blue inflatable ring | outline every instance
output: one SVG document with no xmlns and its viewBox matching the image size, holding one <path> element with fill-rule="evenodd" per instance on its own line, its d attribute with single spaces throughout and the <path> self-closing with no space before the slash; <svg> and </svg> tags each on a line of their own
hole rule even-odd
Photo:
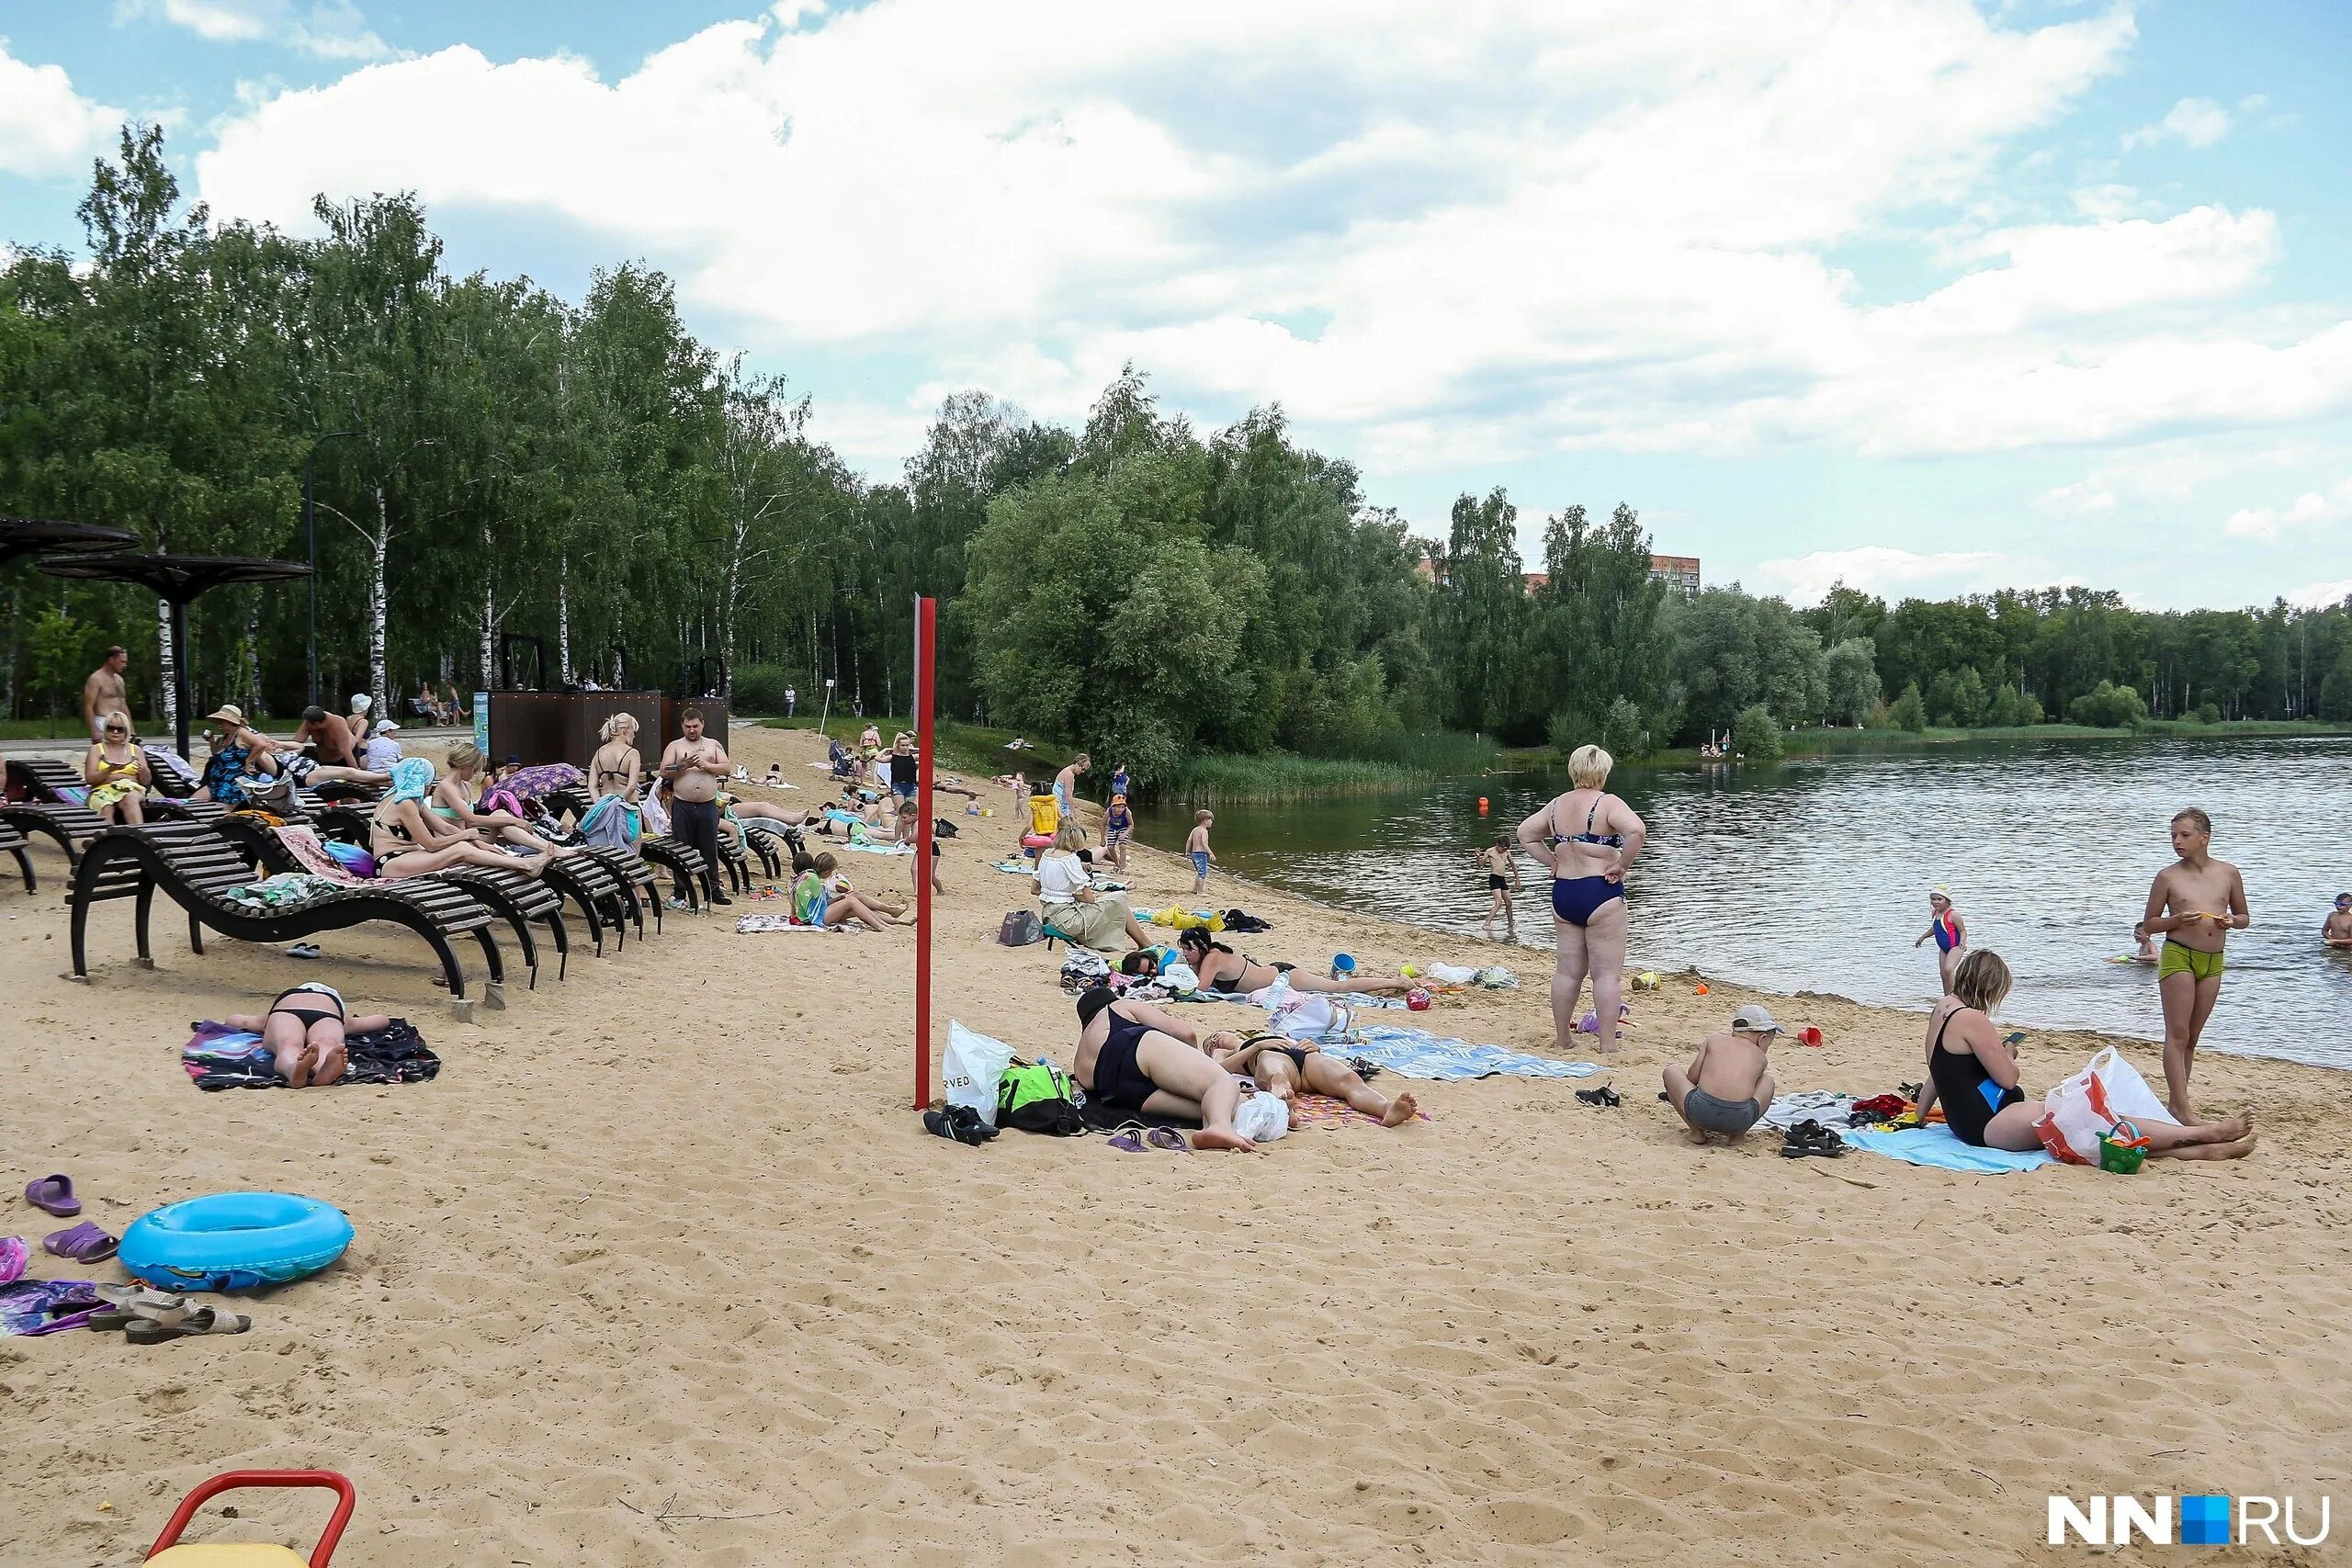
<svg viewBox="0 0 2352 1568">
<path fill-rule="evenodd" d="M 163 1289 L 186 1292 L 237 1290 L 286 1282 L 318 1271 L 340 1258 L 355 1236 L 354 1226 L 339 1209 L 315 1199 L 281 1193 L 232 1191 L 169 1204 L 134 1220 L 122 1237 L 118 1257 L 127 1269 L 143 1283 Z"/>
</svg>

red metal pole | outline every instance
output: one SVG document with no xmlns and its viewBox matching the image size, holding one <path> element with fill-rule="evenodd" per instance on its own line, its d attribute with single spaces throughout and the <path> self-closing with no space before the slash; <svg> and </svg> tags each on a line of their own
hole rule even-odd
<svg viewBox="0 0 2352 1568">
<path fill-rule="evenodd" d="M 921 597 L 917 604 L 916 713 L 918 731 L 918 816 L 916 887 L 915 1060 L 915 1108 L 921 1111 L 931 1100 L 931 987 L 933 943 L 933 884 L 935 670 L 935 598 Z"/>
</svg>

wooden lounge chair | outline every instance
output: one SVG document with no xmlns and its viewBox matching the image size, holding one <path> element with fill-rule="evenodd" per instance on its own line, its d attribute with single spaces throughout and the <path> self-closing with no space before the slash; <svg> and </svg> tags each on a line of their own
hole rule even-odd
<svg viewBox="0 0 2352 1568">
<path fill-rule="evenodd" d="M 324 931 L 379 921 L 401 925 L 422 935 L 439 958 L 453 1002 L 468 1011 L 464 976 L 450 939 L 471 933 L 483 951 L 492 1006 L 503 1006 L 503 963 L 491 930 L 494 917 L 480 898 L 465 889 L 423 877 L 410 884 L 371 885 L 327 893 L 290 905 L 262 908 L 228 896 L 252 881 L 250 871 L 228 840 L 214 829 L 189 822 L 110 828 L 86 845 L 76 870 L 70 901 L 73 978 L 87 982 L 86 928 L 92 906 L 109 899 L 135 898 L 138 958 L 142 965 L 153 967 L 150 920 L 154 894 L 160 889 L 187 912 L 191 949 L 201 954 L 204 928 L 238 940 L 274 944 L 297 942 Z"/>
<path fill-rule="evenodd" d="M 28 842 L 19 831 L 4 822 L 0 822 L 0 853 L 13 855 L 17 863 L 28 894 L 37 890 L 37 879 L 29 858 Z"/>
<path fill-rule="evenodd" d="M 708 897 L 718 890 L 715 874 L 698 851 L 670 836 L 653 836 L 641 839 L 637 846 L 641 859 L 670 871 L 675 895 L 694 911 L 699 911 Z M 585 817 L 590 805 L 575 789 L 554 790 L 541 797 L 541 804 L 559 819 L 569 814 L 575 823 Z M 722 834 L 722 852 L 726 840 Z"/>
<path fill-rule="evenodd" d="M 109 824 L 85 805 L 86 784 L 79 770 L 54 758 L 9 759 L 6 765 L 10 789 L 23 799 L 10 804 L 20 811 L 17 822 L 22 830 L 39 831 L 56 840 L 71 860 L 77 858 L 81 845 Z M 142 797 L 147 815 L 155 820 L 214 820 L 232 808 L 215 802 L 199 802 L 161 792 L 164 771 L 154 770 L 157 790 Z M 35 817 L 47 818 L 47 822 L 36 825 Z"/>
<path fill-rule="evenodd" d="M 585 920 L 594 951 L 601 956 L 605 930 L 612 927 L 625 947 L 627 927 L 633 922 L 640 938 L 643 933 L 643 914 L 637 898 L 633 880 L 614 864 L 600 859 L 574 855 L 563 858 L 547 870 L 542 878 L 562 897 L 571 898 Z M 364 849 L 372 849 L 372 824 L 369 812 L 346 805 L 318 805 L 310 820 L 320 835 Z M 643 873 L 645 884 L 650 886 L 650 873 Z"/>
<path fill-rule="evenodd" d="M 544 921 L 559 956 L 559 979 L 563 978 L 568 968 L 568 934 L 562 917 L 562 894 L 541 879 L 519 872 L 477 866 L 450 866 L 417 878 L 373 881 L 356 876 L 328 857 L 321 860 L 317 844 L 309 845 L 310 859 L 287 836 L 289 831 L 309 832 L 308 828 L 273 828 L 248 814 L 234 814 L 212 825 L 261 875 L 302 872 L 328 876 L 351 886 L 397 888 L 429 877 L 456 886 L 474 895 L 513 931 L 531 977 L 529 988 L 535 989 L 538 957 L 530 922 Z"/>
</svg>

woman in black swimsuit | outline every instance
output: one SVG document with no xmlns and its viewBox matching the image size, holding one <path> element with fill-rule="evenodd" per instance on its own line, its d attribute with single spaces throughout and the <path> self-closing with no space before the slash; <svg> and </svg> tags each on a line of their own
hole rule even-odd
<svg viewBox="0 0 2352 1568">
<path fill-rule="evenodd" d="M 1917 1107 L 1922 1119 L 1940 1100 L 1949 1128 L 1965 1144 L 2018 1152 L 2033 1152 L 2045 1146 L 2035 1126 L 2044 1112 L 2041 1100 L 2027 1100 L 2020 1084 L 2017 1055 L 1989 1017 L 2012 987 L 2011 971 L 1994 951 L 1979 949 L 1961 962 L 1951 992 L 1931 1014 L 1927 1032 L 1928 1077 Z M 2249 1117 L 2222 1122 L 2182 1126 L 2149 1121 L 2138 1124 L 2154 1157 L 2211 1159 L 2243 1157 L 2256 1143 Z"/>
<path fill-rule="evenodd" d="M 1279 1034 L 1259 1034 L 1228 1053 L 1210 1046 L 1209 1055 L 1230 1074 L 1249 1074 L 1256 1088 L 1277 1096 L 1288 1109 L 1300 1092 L 1314 1092 L 1340 1100 L 1351 1109 L 1393 1129 L 1410 1122 L 1418 1112 L 1417 1099 L 1408 1091 L 1400 1093 L 1392 1100 L 1371 1089 L 1358 1073 L 1344 1061 Z"/>
<path fill-rule="evenodd" d="M 258 1033 L 274 1055 L 277 1072 L 294 1088 L 336 1083 L 343 1077 L 347 1063 L 345 1043 L 346 1032 L 368 1033 L 388 1028 L 392 1021 L 384 1015 L 350 1017 L 341 994 L 329 986 L 314 982 L 292 987 L 277 997 L 265 1015 L 231 1015 L 220 1021 L 232 1029 Z"/>
<path fill-rule="evenodd" d="M 1288 963 L 1259 961 L 1213 939 L 1205 930 L 1194 928 L 1182 931 L 1178 941 L 1186 964 L 1194 969 L 1202 989 L 1238 994 L 1260 989 L 1286 976 L 1292 989 L 1301 992 L 1380 994 L 1403 995 L 1415 987 L 1416 981 L 1370 976 L 1359 972 L 1337 980 L 1306 973 Z"/>
<path fill-rule="evenodd" d="M 1093 987 L 1079 997 L 1077 1007 L 1081 1031 L 1073 1059 L 1072 1075 L 1088 1093 L 1108 1105 L 1175 1119 L 1199 1119 L 1204 1129 L 1193 1136 L 1193 1147 L 1254 1152 L 1258 1145 L 1236 1133 L 1233 1122 L 1240 1102 L 1241 1082 L 1203 1053 L 1216 1043 L 1230 1049 L 1239 1043 L 1237 1035 L 1208 1033 L 1142 1001 L 1119 1001 L 1108 987 Z"/>
</svg>

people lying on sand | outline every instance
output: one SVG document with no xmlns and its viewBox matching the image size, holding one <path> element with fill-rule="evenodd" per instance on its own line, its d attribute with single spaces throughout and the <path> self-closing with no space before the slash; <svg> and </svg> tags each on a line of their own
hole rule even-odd
<svg viewBox="0 0 2352 1568">
<path fill-rule="evenodd" d="M 143 824 L 143 800 L 153 774 L 143 750 L 136 744 L 128 715 L 119 711 L 103 715 L 99 721 L 100 738 L 89 747 L 83 765 L 87 807 L 107 821 L 136 825 Z"/>
<path fill-rule="evenodd" d="M 838 865 L 831 852 L 818 853 L 794 883 L 794 916 L 804 924 L 831 928 L 857 919 L 877 932 L 886 931 L 888 918 L 847 886 L 835 882 Z"/>
<path fill-rule="evenodd" d="M 1130 947 L 1140 948 L 1151 944 L 1149 937 L 1135 919 L 1124 894 L 1098 892 L 1091 885 L 1091 866 L 1078 854 L 1088 842 L 1086 831 L 1075 817 L 1062 818 L 1052 848 L 1042 853 L 1029 886 L 1039 900 L 1043 920 L 1071 942 L 1100 951 L 1114 951 L 1118 938 L 1124 934 Z"/>
<path fill-rule="evenodd" d="M 1578 1002 L 1588 975 L 1592 984 L 1598 1017 L 1619 1017 L 1630 925 L 1623 879 L 1645 843 L 1646 829 L 1641 818 L 1605 787 L 1614 759 L 1598 745 L 1585 745 L 1570 755 L 1568 770 L 1573 787 L 1520 823 L 1515 837 L 1531 857 L 1552 873 L 1556 957 L 1551 990 L 1556 1049 L 1564 1055 L 1575 1053 Z M 1596 1048 L 1606 1053 L 1619 1048 L 1615 1028 L 1597 1038 Z"/>
<path fill-rule="evenodd" d="M 1212 1047 L 1230 1050 L 1240 1044 L 1238 1036 L 1186 1022 L 1141 1000 L 1118 1000 L 1107 987 L 1084 991 L 1076 1003 L 1080 1030 L 1072 1063 L 1072 1076 L 1086 1091 L 1107 1106 L 1175 1119 L 1197 1119 L 1204 1129 L 1192 1138 L 1194 1147 L 1254 1152 L 1257 1145 L 1235 1131 L 1234 1120 L 1241 1100 L 1241 1081 L 1205 1054 Z"/>
<path fill-rule="evenodd" d="M 557 853 L 541 840 L 539 852 L 517 857 L 490 846 L 482 830 L 458 826 L 423 808 L 435 783 L 432 764 L 424 758 L 401 759 L 392 766 L 390 788 L 370 817 L 370 845 L 380 878 L 397 880 L 464 863 L 540 875 Z"/>
<path fill-rule="evenodd" d="M 2170 823 L 2171 842 L 2178 861 L 2156 874 L 2137 932 L 2165 935 L 2158 967 L 2158 984 L 2165 1028 L 2165 1060 L 2168 1111 L 2183 1124 L 2197 1122 L 2188 1089 L 2194 1054 L 2222 988 L 2227 932 L 2251 925 L 2243 879 L 2235 866 L 2209 857 L 2212 824 L 2204 810 L 2190 807 L 2176 814 Z"/>
<path fill-rule="evenodd" d="M 1258 1089 L 1282 1100 L 1296 1125 L 1295 1099 L 1300 1092 L 1313 1092 L 1340 1099 L 1358 1111 L 1393 1128 L 1411 1121 L 1418 1112 L 1417 1100 L 1408 1090 L 1392 1100 L 1374 1091 L 1347 1062 L 1277 1033 L 1252 1036 L 1229 1052 L 1211 1043 L 1209 1055 L 1230 1073 L 1248 1076 Z"/>
<path fill-rule="evenodd" d="M 1946 889 L 1939 885 L 1928 893 L 1931 916 L 1930 926 L 1915 940 L 1915 949 L 1932 938 L 1939 946 L 1939 984 L 1949 993 L 1953 975 L 1967 951 L 1967 931 L 1964 922 L 1959 916 Z"/>
<path fill-rule="evenodd" d="M 452 748 L 447 756 L 448 773 L 435 784 L 425 801 L 432 815 L 458 827 L 477 829 L 485 836 L 531 851 L 558 853 L 565 852 L 536 833 L 523 818 L 503 809 L 483 809 L 480 800 L 487 786 L 482 776 L 486 759 L 471 742 L 461 742 Z"/>
<path fill-rule="evenodd" d="M 781 761 L 773 761 L 761 782 L 765 785 L 772 787 L 780 787 L 786 784 Z"/>
<path fill-rule="evenodd" d="M 264 1015 L 230 1015 L 220 1021 L 230 1029 L 257 1033 L 275 1056 L 276 1070 L 294 1088 L 333 1084 L 342 1079 L 347 1065 L 346 1033 L 368 1033 L 388 1028 L 392 1021 L 386 1015 L 349 1016 L 345 999 L 333 987 L 311 981 L 279 993 Z"/>
<path fill-rule="evenodd" d="M 1687 1069 L 1669 1065 L 1663 1070 L 1667 1099 L 1686 1123 L 1691 1143 L 1705 1147 L 1713 1134 L 1736 1142 L 1769 1111 L 1777 1086 L 1768 1068 L 1768 1048 L 1781 1030 L 1766 1008 L 1752 1003 L 1736 1010 L 1728 1030 L 1711 1033 L 1703 1040 Z"/>
<path fill-rule="evenodd" d="M 1203 988 L 1238 994 L 1259 990 L 1286 977 L 1292 989 L 1303 992 L 1348 993 L 1398 995 L 1414 989 L 1415 981 L 1364 974 L 1360 970 L 1343 978 L 1334 979 L 1308 973 L 1287 962 L 1261 962 L 1215 939 L 1205 929 L 1194 928 L 1183 931 L 1177 940 L 1185 963 L 1193 968 Z"/>
<path fill-rule="evenodd" d="M 2324 921 L 2322 931 L 2323 941 L 2330 947 L 2344 948 L 2352 947 L 2352 892 L 2344 892 L 2335 897 L 2333 909 Z"/>
<path fill-rule="evenodd" d="M 2044 1146 L 2034 1124 L 2044 1112 L 2041 1100 L 2027 1098 L 2020 1084 L 2018 1056 L 1990 1018 L 2010 989 L 2012 979 L 2008 966 L 1991 950 L 1976 950 L 1962 962 L 1952 989 L 1930 1015 L 1926 1038 L 1928 1073 L 1917 1108 L 1921 1120 L 1939 1101 L 1953 1135 L 1973 1145 L 2030 1153 Z M 2143 1122 L 2138 1130 L 2150 1140 L 2149 1156 L 2190 1159 L 2233 1159 L 2251 1153 L 2256 1142 L 2251 1117 L 2244 1116 L 2222 1122 L 2174 1124 Z"/>
</svg>

